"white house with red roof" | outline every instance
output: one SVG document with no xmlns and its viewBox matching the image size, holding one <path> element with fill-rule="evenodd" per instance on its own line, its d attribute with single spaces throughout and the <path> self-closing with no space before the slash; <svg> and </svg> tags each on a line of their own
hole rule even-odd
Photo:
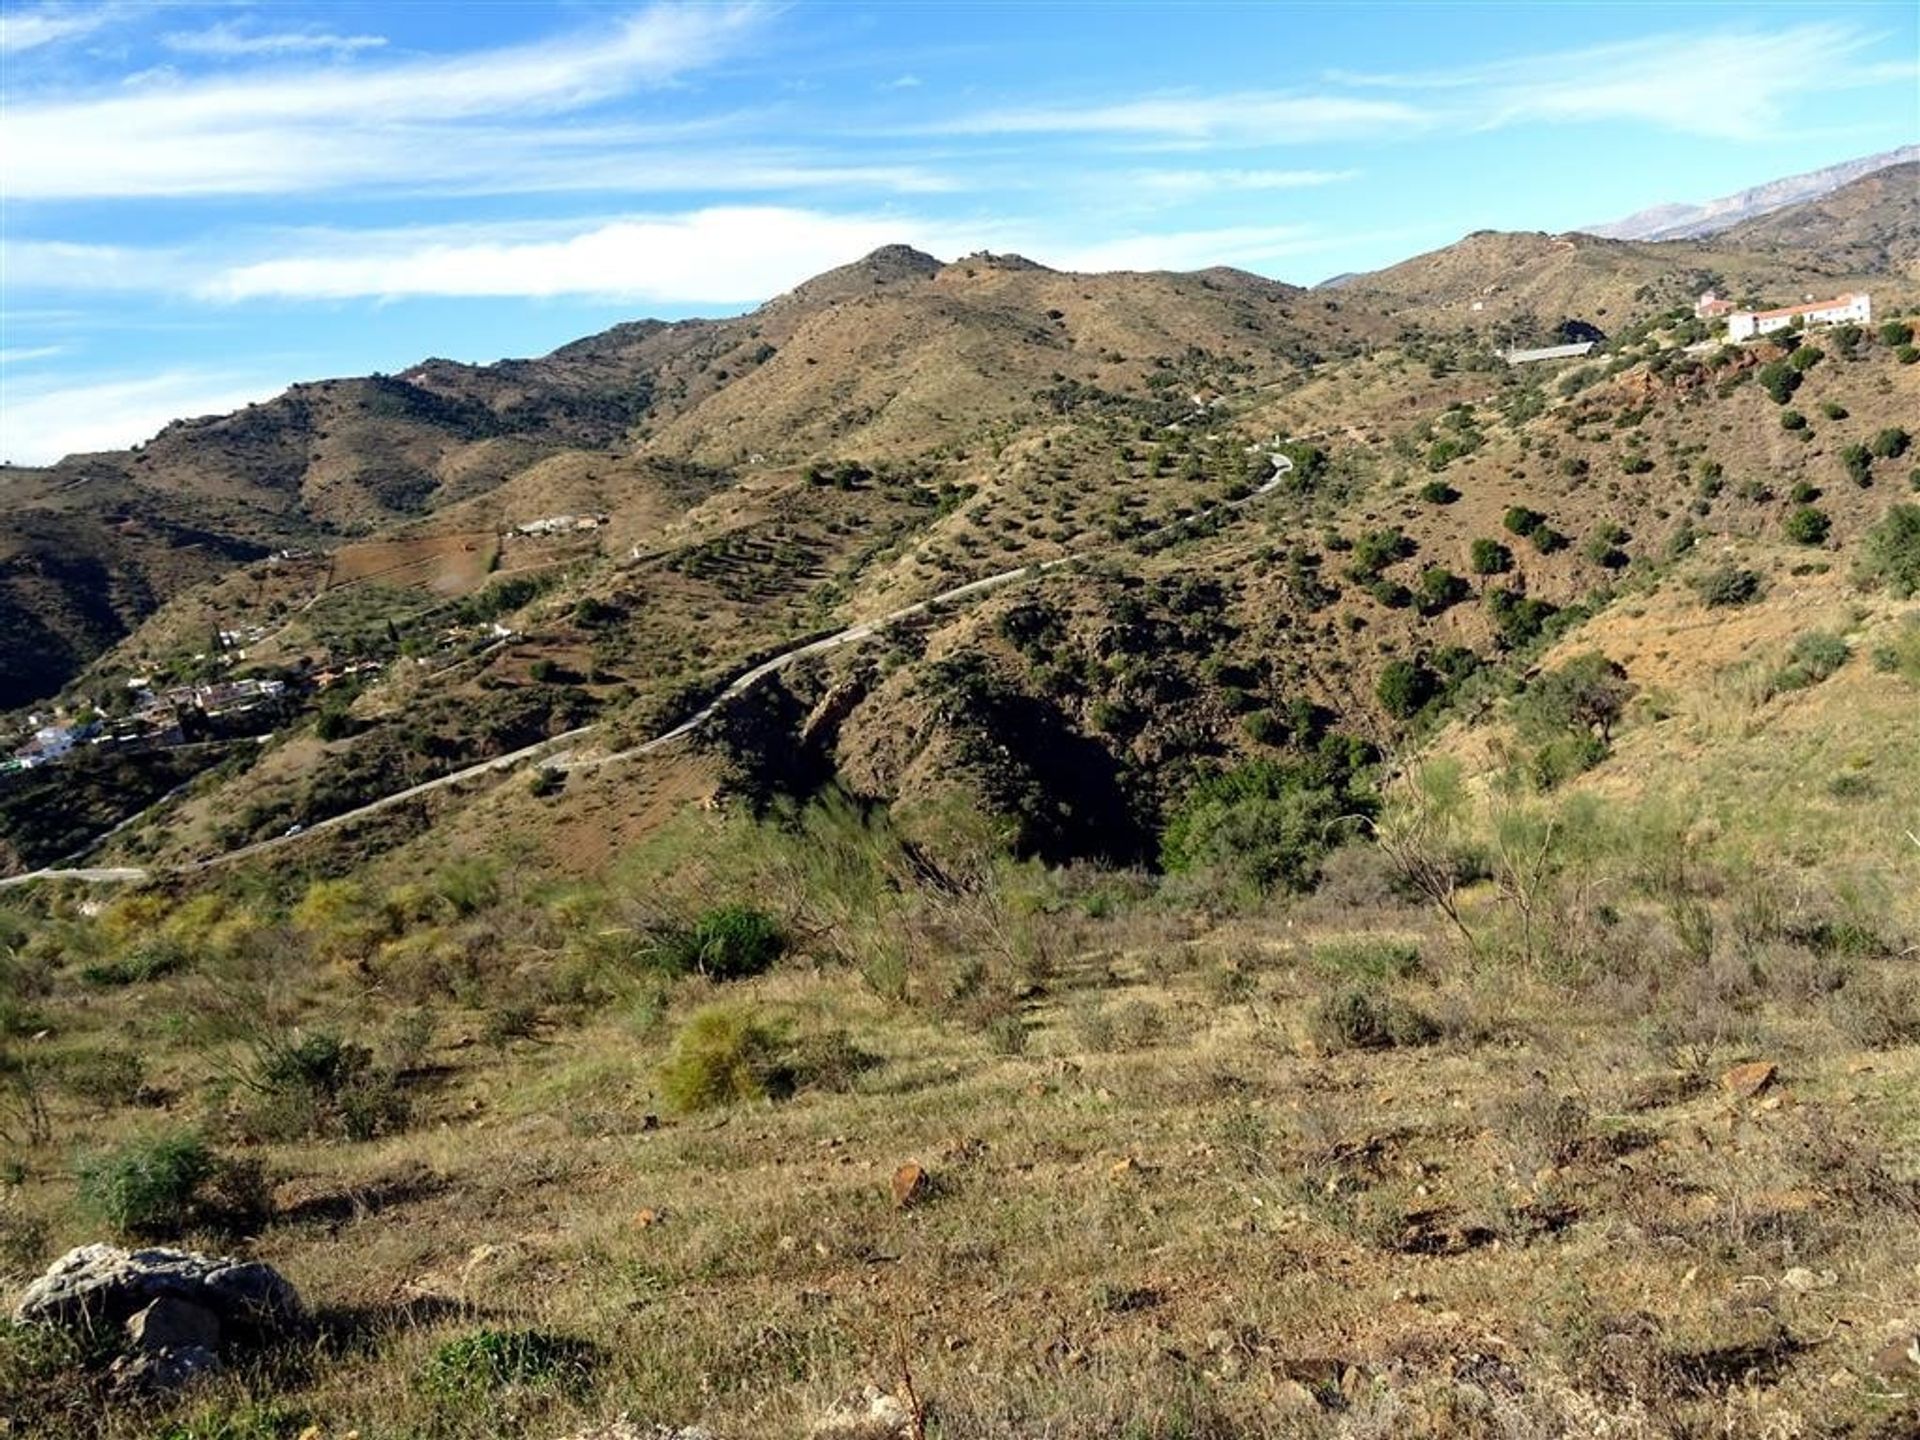
<svg viewBox="0 0 1920 1440">
<path fill-rule="evenodd" d="M 1797 323 L 1807 326 L 1871 322 L 1871 296 L 1863 292 L 1846 294 L 1827 300 L 1811 301 L 1798 305 L 1758 312 L 1746 311 L 1732 313 L 1727 318 L 1729 340 L 1740 341 L 1787 328 Z"/>
</svg>

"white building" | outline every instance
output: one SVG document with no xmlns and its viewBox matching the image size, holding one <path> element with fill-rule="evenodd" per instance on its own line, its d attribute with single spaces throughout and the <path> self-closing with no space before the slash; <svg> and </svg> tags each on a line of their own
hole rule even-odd
<svg viewBox="0 0 1920 1440">
<path fill-rule="evenodd" d="M 1595 342 L 1590 340 L 1547 347 L 1528 349 L 1511 349 L 1501 352 L 1501 358 L 1510 364 L 1575 358 L 1587 355 L 1593 350 Z"/>
<path fill-rule="evenodd" d="M 1830 300 L 1812 301 L 1799 305 L 1758 312 L 1736 312 L 1728 316 L 1728 340 L 1741 341 L 1787 328 L 1798 322 L 1807 326 L 1870 322 L 1872 317 L 1870 295 L 1866 293 L 1840 295 Z"/>
</svg>

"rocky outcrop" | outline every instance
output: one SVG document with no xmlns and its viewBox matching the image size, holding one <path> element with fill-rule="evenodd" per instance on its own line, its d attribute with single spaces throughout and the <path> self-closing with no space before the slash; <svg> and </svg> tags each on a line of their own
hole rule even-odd
<svg viewBox="0 0 1920 1440">
<path fill-rule="evenodd" d="M 123 1349 L 110 1370 L 116 1388 L 131 1391 L 169 1391 L 221 1366 L 236 1346 L 261 1344 L 298 1331 L 305 1323 L 305 1310 L 294 1286 L 267 1264 L 161 1248 L 130 1251 L 105 1243 L 79 1247 L 62 1257 L 26 1291 L 14 1311 L 15 1322 L 95 1335 L 118 1328 L 123 1334 Z"/>
</svg>

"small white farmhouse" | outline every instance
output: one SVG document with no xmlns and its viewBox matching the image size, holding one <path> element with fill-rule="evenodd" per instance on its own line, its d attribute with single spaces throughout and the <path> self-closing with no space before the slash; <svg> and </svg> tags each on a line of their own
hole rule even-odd
<svg viewBox="0 0 1920 1440">
<path fill-rule="evenodd" d="M 1737 312 L 1728 316 L 1728 339 L 1734 341 L 1741 341 L 1789 327 L 1797 321 L 1807 325 L 1834 325 L 1846 323 L 1869 323 L 1872 317 L 1870 294 L 1844 294 L 1829 300 L 1811 301 L 1800 305 L 1759 312 Z"/>
</svg>

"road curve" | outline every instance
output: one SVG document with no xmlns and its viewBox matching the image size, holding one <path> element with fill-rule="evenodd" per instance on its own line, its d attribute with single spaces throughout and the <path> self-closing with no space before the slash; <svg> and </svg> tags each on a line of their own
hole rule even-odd
<svg viewBox="0 0 1920 1440">
<path fill-rule="evenodd" d="M 1277 442 L 1269 455 L 1275 472 L 1251 493 L 1157 528 L 1130 541 L 1110 543 L 1001 572 L 961 584 L 923 600 L 796 647 L 756 664 L 729 683 L 712 701 L 669 730 L 639 745 L 598 757 L 556 760 L 552 768 L 569 771 L 588 770 L 651 753 L 683 739 L 760 681 L 798 661 L 867 640 L 894 623 L 920 615 L 940 605 L 982 594 L 1068 565 L 1167 534 L 1249 506 L 1278 488 L 1295 467 L 1278 446 L 1330 433 L 1319 431 Z M 386 796 L 291 832 L 157 873 L 182 875 L 200 872 L 275 851 L 434 791 L 521 764 L 593 733 L 597 725 L 586 725 Z M 135 867 L 88 869 L 44 869 L 0 879 L 0 889 L 41 880 L 70 880 L 94 883 L 136 883 L 151 879 L 156 872 Z"/>
</svg>

